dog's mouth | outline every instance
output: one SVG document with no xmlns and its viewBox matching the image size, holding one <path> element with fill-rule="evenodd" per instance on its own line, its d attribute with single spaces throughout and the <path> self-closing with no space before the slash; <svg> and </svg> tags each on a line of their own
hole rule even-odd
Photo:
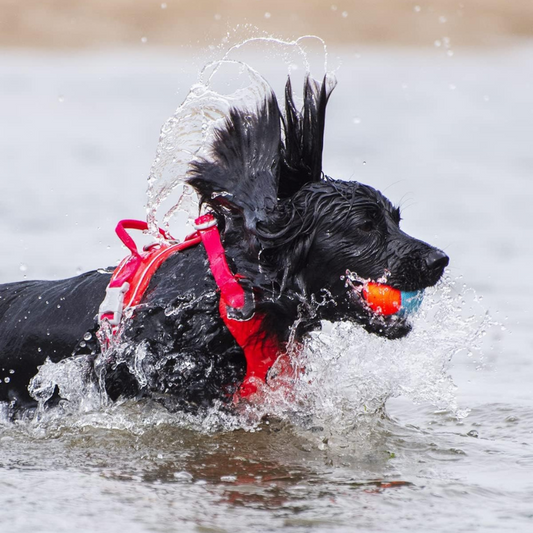
<svg viewBox="0 0 533 533">
<path fill-rule="evenodd" d="M 374 281 L 361 278 L 348 270 L 344 278 L 350 302 L 357 308 L 355 319 L 359 322 L 370 332 L 391 339 L 395 339 L 403 337 L 409 333 L 412 327 L 408 318 L 419 309 L 424 293 L 424 289 L 409 291 L 403 291 L 386 283 L 386 277 Z"/>
</svg>

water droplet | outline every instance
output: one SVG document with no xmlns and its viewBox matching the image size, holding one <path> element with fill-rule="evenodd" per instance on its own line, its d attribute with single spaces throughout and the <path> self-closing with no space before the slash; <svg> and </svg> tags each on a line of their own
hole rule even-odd
<svg viewBox="0 0 533 533">
<path fill-rule="evenodd" d="M 222 17 L 221 14 L 217 13 L 214 15 L 214 19 L 218 21 L 221 20 Z"/>
<path fill-rule="evenodd" d="M 454 53 L 452 50 L 448 50 L 447 53 L 448 56 L 451 57 L 455 54 Z"/>
<path fill-rule="evenodd" d="M 167 8 L 167 4 L 165 3 L 161 3 L 161 9 L 165 9 Z"/>
<path fill-rule="evenodd" d="M 148 41 L 147 37 L 143 36 L 141 39 L 141 43 L 144 44 L 146 44 Z"/>
<path fill-rule="evenodd" d="M 20 271 L 22 272 L 26 272 L 28 267 L 27 266 L 26 264 L 22 263 L 21 263 L 19 267 Z"/>
<path fill-rule="evenodd" d="M 9 372 L 10 374 L 14 374 L 15 372 L 15 370 L 14 369 L 10 369 Z"/>
<path fill-rule="evenodd" d="M 442 25 L 443 24 L 447 22 L 447 18 L 445 16 L 441 16 L 439 17 L 439 21 Z"/>
<path fill-rule="evenodd" d="M 486 95 L 483 97 L 484 101 L 488 102 L 490 99 L 489 95 Z"/>
<path fill-rule="evenodd" d="M 86 332 L 83 337 L 84 340 L 87 341 L 91 340 L 92 336 L 93 335 L 89 332 Z"/>
<path fill-rule="evenodd" d="M 421 7 L 419 5 L 415 5 L 414 7 L 414 11 L 417 13 L 419 13 L 421 11 Z"/>
<path fill-rule="evenodd" d="M 271 18 L 271 13 L 269 12 L 265 12 L 264 17 L 264 18 L 269 19 Z"/>
<path fill-rule="evenodd" d="M 354 125 L 355 124 L 359 124 L 361 123 L 361 119 L 359 117 L 355 117 L 353 120 Z"/>
<path fill-rule="evenodd" d="M 365 165 L 366 165 L 366 161 L 363 161 L 362 164 Z"/>
<path fill-rule="evenodd" d="M 337 11 L 338 7 L 336 5 L 332 5 L 331 8 L 332 11 Z"/>
<path fill-rule="evenodd" d="M 454 90 L 456 89 L 456 85 L 452 84 L 449 84 L 449 88 L 450 90 Z"/>
<path fill-rule="evenodd" d="M 5 377 L 4 380 L 5 383 L 9 383 L 10 382 L 10 378 L 9 377 Z"/>
<path fill-rule="evenodd" d="M 174 473 L 174 478 L 181 481 L 192 481 L 193 477 L 191 474 L 185 471 L 180 471 L 182 472 L 178 472 Z"/>
<path fill-rule="evenodd" d="M 471 437 L 478 438 L 479 436 L 479 435 L 478 431 L 474 430 L 472 430 L 468 432 L 467 435 Z"/>
<path fill-rule="evenodd" d="M 81 341 L 79 344 L 80 347 L 83 348 L 87 346 L 86 342 L 85 341 Z"/>
<path fill-rule="evenodd" d="M 348 16 L 348 12 L 347 11 L 343 11 L 342 13 L 342 17 L 345 18 L 349 17 Z"/>
<path fill-rule="evenodd" d="M 65 99 L 64 95 L 60 94 L 58 97 L 58 99 L 59 103 L 63 103 Z"/>
<path fill-rule="evenodd" d="M 61 307 L 60 303 L 59 305 L 58 303 L 57 308 L 60 309 Z"/>
</svg>

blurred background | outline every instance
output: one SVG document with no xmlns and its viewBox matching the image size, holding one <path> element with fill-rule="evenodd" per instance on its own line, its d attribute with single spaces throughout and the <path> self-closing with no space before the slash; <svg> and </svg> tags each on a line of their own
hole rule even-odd
<svg viewBox="0 0 533 533">
<path fill-rule="evenodd" d="M 72 49 L 136 46 L 144 37 L 149 45 L 189 47 L 216 44 L 238 25 L 250 24 L 279 37 L 292 38 L 311 33 L 319 35 L 329 43 L 342 44 L 370 43 L 379 45 L 431 47 L 438 36 L 444 33 L 458 46 L 493 46 L 507 44 L 517 37 L 530 37 L 533 33 L 533 3 L 528 0 L 420 0 L 297 0 L 203 0 L 196 2 L 173 0 L 162 2 L 155 0 L 25 0 L 1 0 L 0 44 L 5 47 Z"/>
</svg>

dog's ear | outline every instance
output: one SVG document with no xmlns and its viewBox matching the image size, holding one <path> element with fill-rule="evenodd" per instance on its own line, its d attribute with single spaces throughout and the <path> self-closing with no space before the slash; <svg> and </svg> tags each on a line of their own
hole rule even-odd
<svg viewBox="0 0 533 533">
<path fill-rule="evenodd" d="M 320 181 L 322 174 L 322 157 L 326 106 L 330 95 L 335 85 L 329 83 L 326 75 L 321 84 L 307 75 L 304 85 L 304 102 L 302 112 L 298 111 L 294 103 L 290 77 L 287 82 L 285 89 L 285 145 L 282 156 L 278 194 L 279 199 L 291 196 L 307 183 Z"/>
<path fill-rule="evenodd" d="M 266 220 L 277 204 L 277 194 L 279 178 L 279 162 L 281 147 L 281 117 L 275 94 L 271 95 L 255 113 L 232 108 L 223 128 L 216 130 L 210 160 L 205 159 L 191 163 L 190 177 L 187 181 L 196 189 L 200 196 L 201 202 L 209 205 L 217 211 L 225 208 L 242 213 L 247 228 L 253 231 L 258 222 Z"/>
</svg>

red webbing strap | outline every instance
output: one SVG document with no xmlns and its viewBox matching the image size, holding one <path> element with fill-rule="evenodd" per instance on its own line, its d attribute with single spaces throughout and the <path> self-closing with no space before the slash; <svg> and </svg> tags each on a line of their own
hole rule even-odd
<svg viewBox="0 0 533 533">
<path fill-rule="evenodd" d="M 153 276 L 165 260 L 166 261 L 173 254 L 184 250 L 200 243 L 202 239 L 198 236 L 179 244 L 169 245 L 164 246 L 142 257 L 140 267 L 135 273 L 131 279 L 130 284 L 130 288 L 126 293 L 124 299 L 124 307 L 132 307 L 138 305 L 141 301 L 143 296 L 146 291 Z"/>
<path fill-rule="evenodd" d="M 239 389 L 238 393 L 240 397 L 245 398 L 257 392 L 258 384 L 266 382 L 267 374 L 269 370 L 277 360 L 280 348 L 279 344 L 273 336 L 261 331 L 263 317 L 259 315 L 255 315 L 250 319 L 246 321 L 240 321 L 227 317 L 227 305 L 224 299 L 221 297 L 219 308 L 221 316 L 226 326 L 244 352 L 247 365 L 245 378 Z"/>
<path fill-rule="evenodd" d="M 124 267 L 120 265 L 114 273 L 109 286 L 121 286 L 126 280 L 130 286 L 124 297 L 124 308 L 131 307 L 139 304 L 154 274 L 166 259 L 175 253 L 196 245 L 202 241 L 197 234 L 188 236 L 183 243 L 176 243 L 167 231 L 159 228 L 159 232 L 166 240 L 160 244 L 149 248 L 144 253 L 139 253 L 135 242 L 125 229 L 148 230 L 147 222 L 127 219 L 119 222 L 116 228 L 116 233 L 131 252 L 131 256 L 124 261 Z M 131 268 L 124 268 L 129 266 L 131 263 Z"/>
<path fill-rule="evenodd" d="M 196 225 L 206 251 L 213 276 L 221 293 L 219 309 L 222 318 L 226 326 L 244 352 L 247 365 L 245 378 L 239 390 L 239 396 L 247 397 L 256 392 L 258 383 L 266 381 L 268 371 L 277 359 L 280 347 L 276 338 L 261 331 L 263 317 L 257 314 L 246 320 L 237 320 L 228 317 L 228 306 L 238 310 L 243 308 L 245 304 L 245 291 L 230 270 L 225 256 L 225 252 L 221 242 L 216 220 L 212 214 L 208 214 L 196 219 Z"/>
<path fill-rule="evenodd" d="M 115 229 L 116 234 L 133 255 L 139 255 L 135 242 L 127 232 L 126 229 L 132 229 L 144 231 L 148 229 L 148 224 L 144 221 L 129 219 L 125 219 L 120 221 L 119 222 Z M 161 228 L 157 228 L 161 236 L 168 241 L 172 241 L 174 240 L 169 233 Z"/>
<path fill-rule="evenodd" d="M 150 246 L 144 252 L 139 252 L 135 242 L 127 232 L 126 229 L 147 230 L 147 222 L 134 220 L 121 220 L 116 227 L 116 233 L 132 253 L 120 263 L 113 273 L 110 281 L 106 290 L 106 297 L 99 308 L 99 323 L 106 319 L 113 328 L 111 337 L 107 339 L 108 344 L 116 333 L 123 314 L 124 309 L 135 306 L 139 304 L 154 274 L 164 261 L 171 255 L 200 243 L 201 239 L 196 233 L 187 237 L 183 243 L 176 243 L 168 233 L 159 228 L 160 234 L 166 239 L 160 243 Z"/>
<path fill-rule="evenodd" d="M 213 276 L 221 293 L 221 298 L 231 307 L 238 309 L 242 308 L 245 303 L 245 294 L 244 290 L 230 270 L 226 258 L 224 249 L 221 242 L 216 220 L 212 214 L 207 214 L 196 219 L 195 224 L 206 251 Z"/>
</svg>

